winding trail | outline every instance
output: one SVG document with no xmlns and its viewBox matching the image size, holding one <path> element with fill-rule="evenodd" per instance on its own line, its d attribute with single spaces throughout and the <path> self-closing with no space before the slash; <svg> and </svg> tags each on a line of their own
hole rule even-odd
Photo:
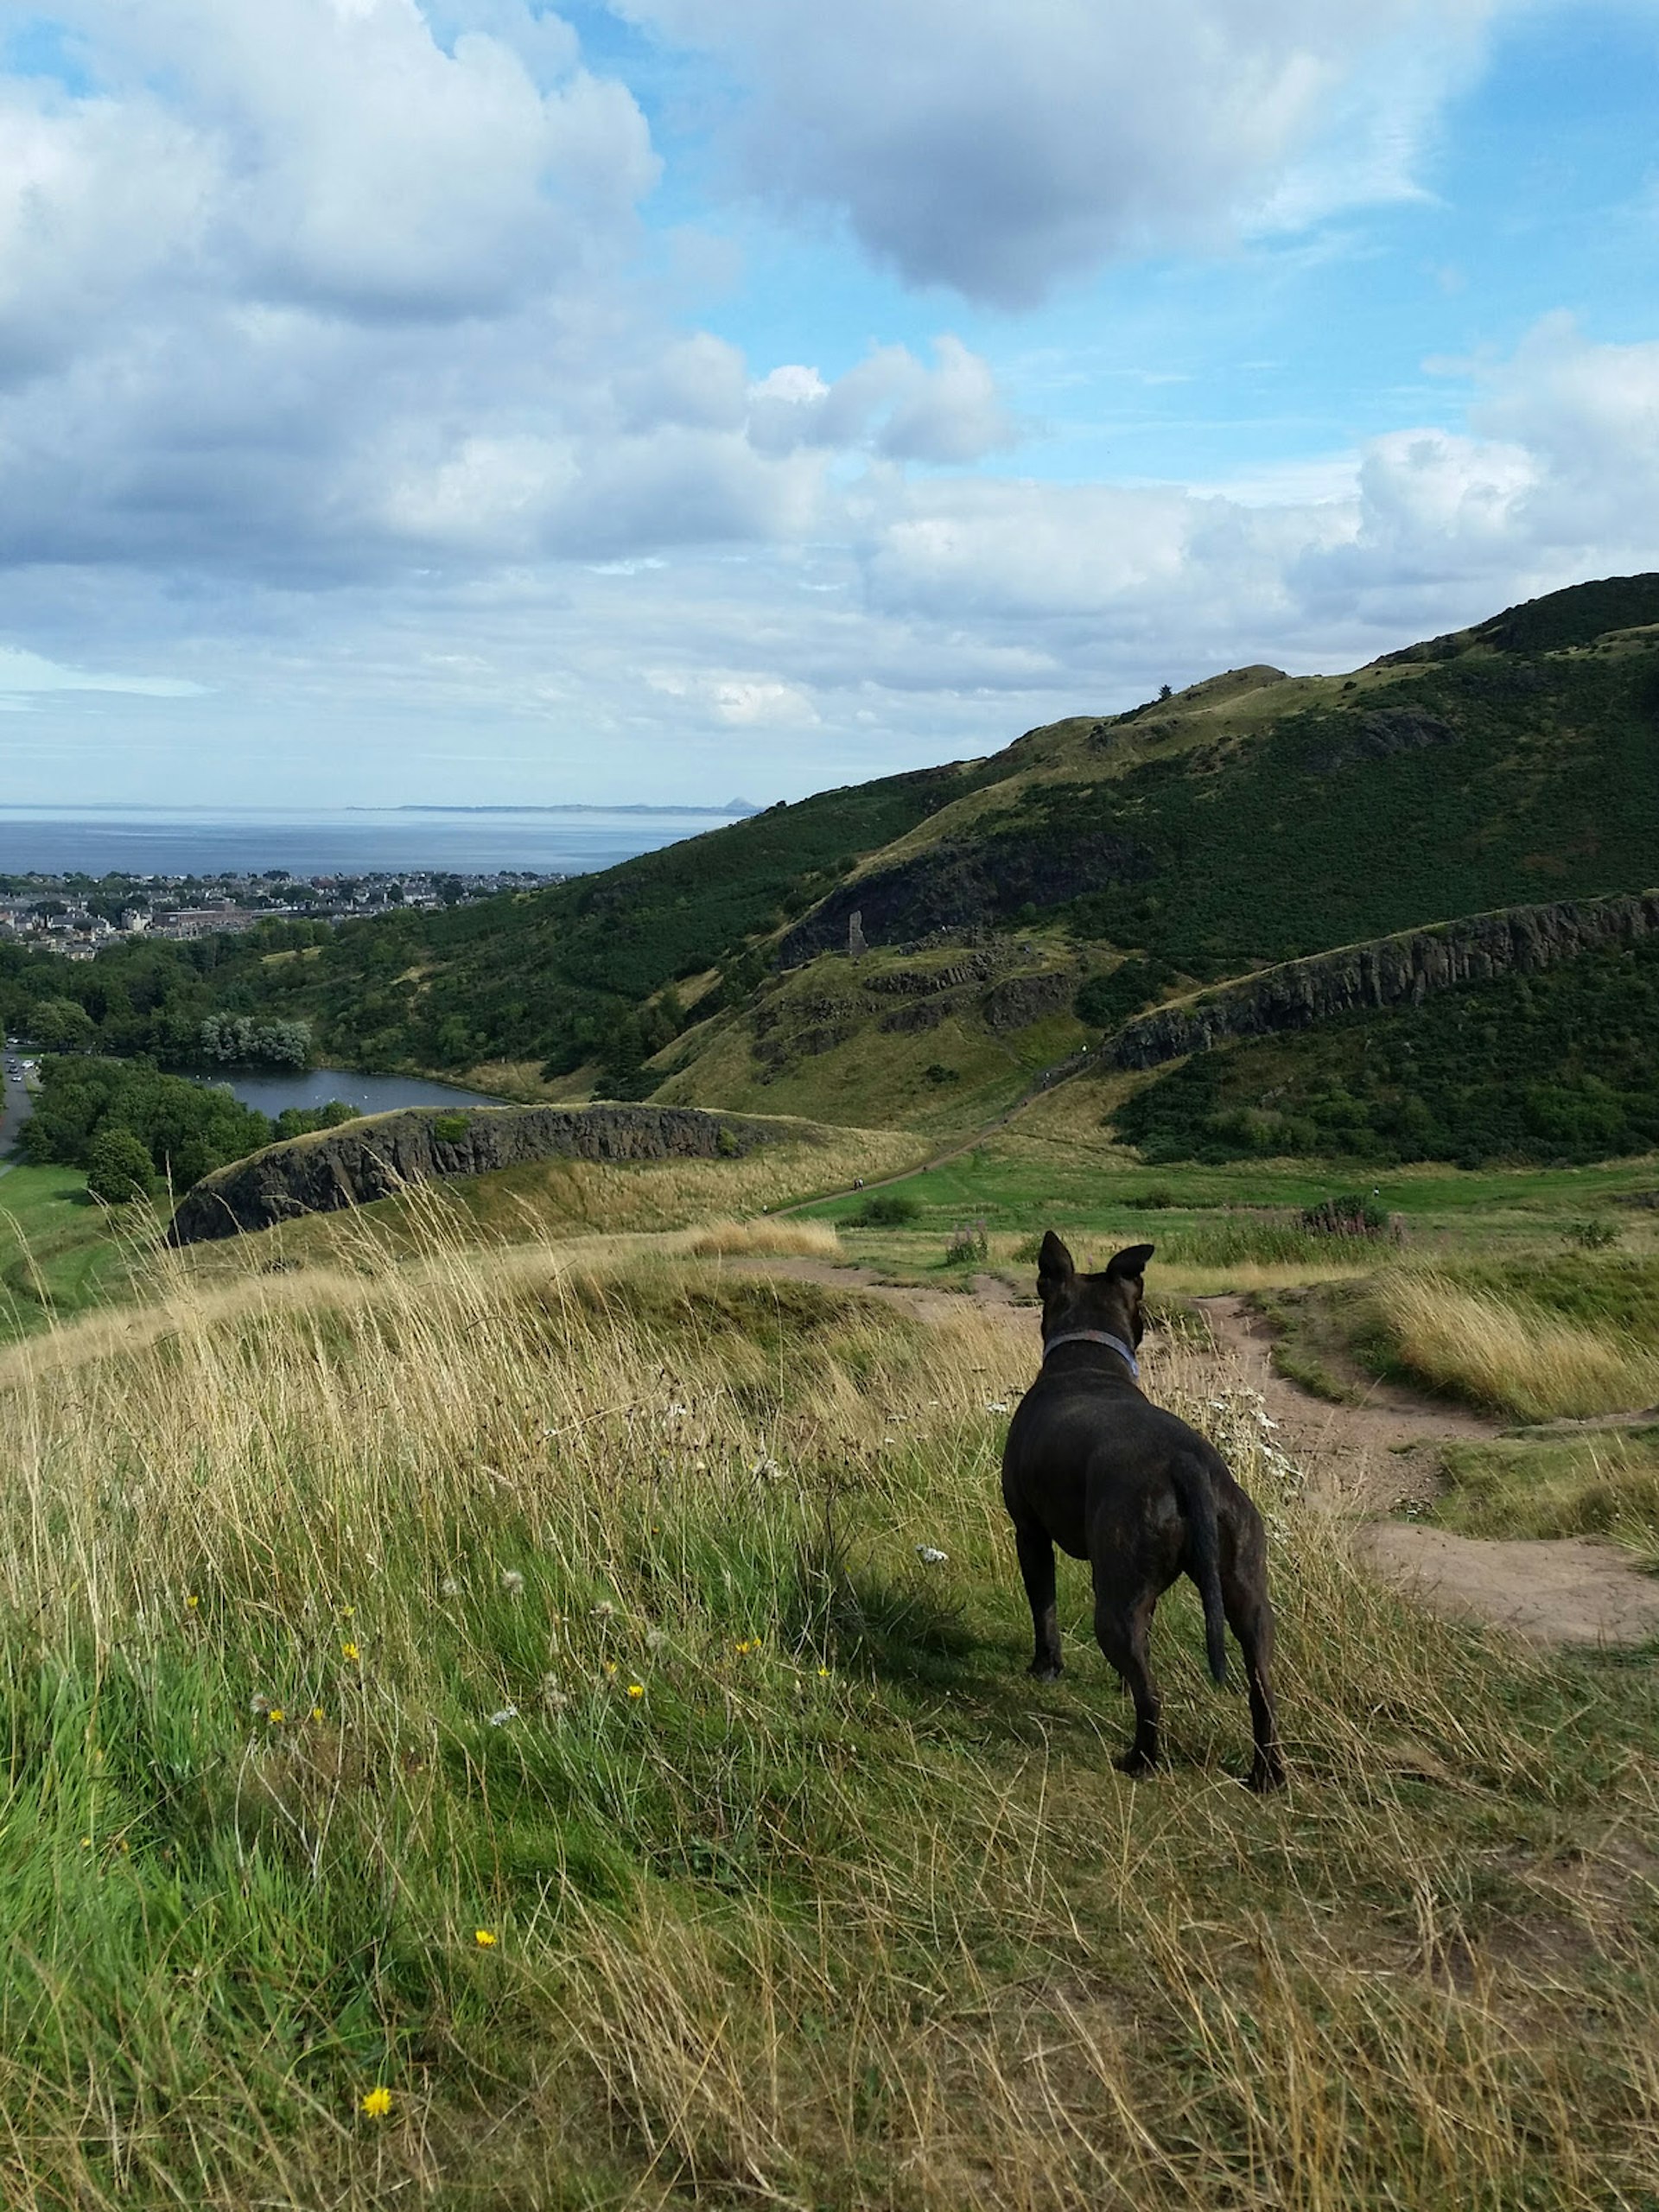
<svg viewBox="0 0 1659 2212">
<path fill-rule="evenodd" d="M 1659 1579 L 1643 1573 L 1614 1546 L 1589 1540 L 1477 1540 L 1408 1520 L 1382 1517 L 1431 1502 L 1442 1488 L 1438 1446 L 1455 1437 L 1491 1438 L 1503 1433 L 1499 1423 L 1465 1408 L 1425 1400 L 1397 1387 L 1378 1383 L 1357 1406 L 1321 1401 L 1276 1372 L 1271 1360 L 1272 1331 L 1240 1295 L 1195 1300 L 1209 1325 L 1217 1353 L 1247 1386 L 1258 1391 L 1289 1455 L 1307 1471 L 1311 1497 L 1350 1527 L 1357 1555 L 1379 1574 L 1400 1583 L 1425 1607 L 1450 1617 L 1485 1621 L 1538 1645 L 1630 1645 L 1659 1637 Z M 735 1262 L 744 1269 L 858 1289 L 931 1323 L 962 1310 L 963 1294 L 884 1283 L 870 1269 L 804 1257 Z M 990 1275 L 975 1277 L 972 1294 L 982 1309 L 995 1313 L 1035 1359 L 1036 1313 L 1012 1301 L 1005 1284 Z"/>
<path fill-rule="evenodd" d="M 1522 1540 L 1471 1538 L 1418 1522 L 1378 1517 L 1429 1503 L 1441 1489 L 1437 1445 L 1456 1437 L 1491 1438 L 1502 1433 L 1502 1424 L 1463 1408 L 1421 1399 L 1396 1387 L 1377 1382 L 1359 1405 L 1328 1404 L 1276 1373 L 1271 1360 L 1272 1331 L 1240 1296 L 1195 1300 L 1208 1319 L 1217 1349 L 1232 1357 L 1262 1397 L 1293 1457 L 1307 1470 L 1313 1497 L 1337 1510 L 1362 1516 L 1353 1536 L 1357 1554 L 1377 1573 L 1405 1586 L 1427 1607 L 1451 1617 L 1483 1619 L 1540 1644 L 1631 1644 L 1659 1637 L 1659 1580 L 1642 1573 L 1612 1544 L 1582 1539 Z"/>
</svg>

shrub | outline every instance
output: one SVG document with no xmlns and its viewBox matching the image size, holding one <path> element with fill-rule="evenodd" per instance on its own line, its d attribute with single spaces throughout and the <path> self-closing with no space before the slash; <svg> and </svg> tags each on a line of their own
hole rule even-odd
<svg viewBox="0 0 1659 2212">
<path fill-rule="evenodd" d="M 92 1139 L 87 1158 L 87 1191 L 93 1198 L 111 1206 L 149 1198 L 153 1189 L 153 1171 L 149 1154 L 141 1141 L 128 1129 L 113 1128 L 105 1129 Z"/>
<path fill-rule="evenodd" d="M 1568 1242 L 1584 1249 L 1592 1251 L 1605 1249 L 1619 1241 L 1621 1231 L 1618 1224 L 1602 1218 L 1580 1220 L 1571 1224 L 1567 1233 Z"/>
<path fill-rule="evenodd" d="M 924 1071 L 925 1080 L 937 1086 L 944 1086 L 959 1082 L 961 1078 L 959 1071 L 938 1062 L 929 1064 Z"/>
<path fill-rule="evenodd" d="M 906 1225 L 916 1218 L 920 1210 L 917 1201 L 905 1193 L 894 1191 L 876 1192 L 867 1199 L 855 1219 L 857 1225 L 874 1227 L 894 1227 Z"/>
<path fill-rule="evenodd" d="M 982 1220 L 960 1224 L 952 1232 L 945 1251 L 944 1262 L 947 1266 L 964 1265 L 985 1262 L 988 1249 L 986 1223 Z"/>
<path fill-rule="evenodd" d="M 431 1126 L 434 1137 L 442 1143 L 454 1143 L 465 1140 L 470 1128 L 471 1116 L 464 1112 L 439 1113 L 434 1117 Z"/>
<path fill-rule="evenodd" d="M 1304 1210 L 1301 1218 L 1303 1229 L 1314 1235 L 1372 1236 L 1382 1234 L 1389 1226 L 1387 1211 L 1373 1200 L 1368 1200 L 1359 1192 L 1347 1192 L 1319 1202 Z"/>
</svg>

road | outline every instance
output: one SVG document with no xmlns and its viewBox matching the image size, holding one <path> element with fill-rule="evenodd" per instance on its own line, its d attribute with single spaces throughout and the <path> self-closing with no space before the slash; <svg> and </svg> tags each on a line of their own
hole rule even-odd
<svg viewBox="0 0 1659 2212">
<path fill-rule="evenodd" d="M 22 1079 L 0 1071 L 0 1084 L 3 1084 L 3 1091 L 0 1097 L 0 1174 L 5 1173 L 16 1162 L 10 1153 L 22 1125 L 32 1109 L 32 1103 Z"/>
</svg>

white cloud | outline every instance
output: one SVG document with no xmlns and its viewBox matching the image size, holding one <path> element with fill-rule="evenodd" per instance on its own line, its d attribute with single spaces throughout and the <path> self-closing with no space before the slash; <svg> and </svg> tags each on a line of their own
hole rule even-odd
<svg viewBox="0 0 1659 2212">
<path fill-rule="evenodd" d="M 1314 0 L 1168 0 L 1151 10 L 1136 0 L 842 0 L 833 9 L 804 0 L 626 0 L 625 11 L 673 39 L 711 50 L 747 85 L 751 101 L 741 121 L 744 170 L 752 190 L 781 207 L 823 207 L 844 217 L 865 247 L 916 284 L 944 283 L 974 297 L 1019 307 L 1113 254 L 1215 242 L 1261 225 L 1300 224 L 1335 207 L 1409 194 L 1419 143 L 1448 90 L 1464 79 L 1478 30 L 1504 0 L 1378 0 L 1363 10 Z"/>
<path fill-rule="evenodd" d="M 0 646 L 0 695 L 7 695 L 14 702 L 18 696 L 68 692 L 108 692 L 158 698 L 177 698 L 203 696 L 204 686 L 188 680 L 84 671 L 54 662 L 26 649 Z"/>
</svg>

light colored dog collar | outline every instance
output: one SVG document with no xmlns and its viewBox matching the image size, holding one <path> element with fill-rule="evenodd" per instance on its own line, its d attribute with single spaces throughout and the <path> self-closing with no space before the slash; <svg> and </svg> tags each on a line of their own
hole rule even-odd
<svg viewBox="0 0 1659 2212">
<path fill-rule="evenodd" d="M 1132 1347 L 1118 1337 L 1107 1332 L 1086 1329 L 1068 1332 L 1050 1339 L 1045 1346 L 1044 1355 L 1045 1360 L 1052 1351 L 1065 1344 L 1082 1342 L 1103 1344 L 1117 1352 L 1125 1362 L 1132 1376 L 1139 1378 L 1138 1363 Z"/>
</svg>

